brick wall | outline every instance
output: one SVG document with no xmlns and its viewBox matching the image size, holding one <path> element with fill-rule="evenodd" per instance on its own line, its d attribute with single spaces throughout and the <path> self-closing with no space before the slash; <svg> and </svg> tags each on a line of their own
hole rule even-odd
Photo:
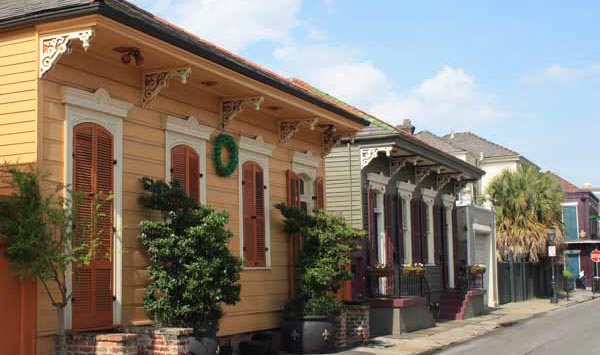
<svg viewBox="0 0 600 355">
<path fill-rule="evenodd" d="M 69 355 L 173 355 L 189 355 L 189 344 L 192 334 L 192 330 L 185 328 L 163 328 L 141 327 L 124 328 L 121 333 L 72 333 L 67 335 L 67 349 Z"/>
<path fill-rule="evenodd" d="M 370 334 L 369 315 L 370 308 L 369 305 L 345 305 L 340 315 L 336 319 L 336 329 L 334 342 L 336 348 L 343 348 L 358 344 L 368 339 Z"/>
</svg>

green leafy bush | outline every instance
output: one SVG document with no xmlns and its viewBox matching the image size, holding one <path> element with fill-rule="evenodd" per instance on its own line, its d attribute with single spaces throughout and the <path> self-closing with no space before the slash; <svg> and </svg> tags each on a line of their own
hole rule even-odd
<svg viewBox="0 0 600 355">
<path fill-rule="evenodd" d="M 146 194 L 141 200 L 144 207 L 161 212 L 161 218 L 157 221 L 146 220 L 141 222 L 140 242 L 147 250 L 151 262 L 149 268 L 149 284 L 146 290 L 144 305 L 149 314 L 159 326 L 194 327 L 197 336 L 209 334 L 214 335 L 218 327 L 218 321 L 223 315 L 222 304 L 234 304 L 240 300 L 240 260 L 232 254 L 228 247 L 232 234 L 226 227 L 229 219 L 227 212 L 217 212 L 212 207 L 198 204 L 188 197 L 178 183 L 169 184 L 144 177 L 143 182 Z"/>
<path fill-rule="evenodd" d="M 350 254 L 358 249 L 363 233 L 354 229 L 346 223 L 342 217 L 319 210 L 310 215 L 300 208 L 280 204 L 276 206 L 285 217 L 284 228 L 287 233 L 302 238 L 302 248 L 298 256 L 294 274 L 296 285 L 296 293 L 294 298 L 286 307 L 286 313 L 293 317 L 299 317 L 315 315 L 322 316 L 334 316 L 338 311 L 339 305 L 334 294 L 340 290 L 343 281 L 351 279 L 352 275 L 348 268 L 351 261 Z"/>
</svg>

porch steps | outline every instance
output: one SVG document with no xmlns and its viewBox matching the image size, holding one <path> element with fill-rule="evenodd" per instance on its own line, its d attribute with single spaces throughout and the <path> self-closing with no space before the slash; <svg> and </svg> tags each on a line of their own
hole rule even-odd
<svg viewBox="0 0 600 355">
<path fill-rule="evenodd" d="M 451 289 L 444 292 L 441 297 L 439 303 L 439 314 L 438 318 L 444 320 L 457 320 L 464 319 L 464 304 L 465 298 L 460 294 L 458 290 Z"/>
</svg>

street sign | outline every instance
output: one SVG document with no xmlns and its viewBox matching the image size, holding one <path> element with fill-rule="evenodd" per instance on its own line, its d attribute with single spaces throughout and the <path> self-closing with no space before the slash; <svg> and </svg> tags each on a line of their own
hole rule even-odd
<svg viewBox="0 0 600 355">
<path fill-rule="evenodd" d="M 591 260 L 596 263 L 600 262 L 600 250 L 595 250 L 591 252 Z"/>
<path fill-rule="evenodd" d="M 556 257 L 556 246 L 548 246 L 548 256 L 551 257 Z"/>
</svg>

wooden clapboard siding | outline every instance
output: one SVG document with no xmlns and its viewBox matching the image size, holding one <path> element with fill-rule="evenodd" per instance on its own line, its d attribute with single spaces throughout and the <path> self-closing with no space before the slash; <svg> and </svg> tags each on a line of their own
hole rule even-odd
<svg viewBox="0 0 600 355">
<path fill-rule="evenodd" d="M 359 148 L 354 146 L 349 148 L 344 146 L 334 148 L 330 154 L 325 158 L 325 171 L 326 209 L 340 214 L 356 228 L 363 229 L 363 223 L 362 198 L 360 168 L 360 155 Z"/>
<path fill-rule="evenodd" d="M 64 182 L 64 163 L 63 141 L 64 107 L 61 103 L 61 86 L 70 86 L 91 90 L 103 87 L 113 97 L 136 104 L 123 123 L 123 324 L 142 324 L 148 321 L 143 309 L 143 296 L 148 260 L 137 239 L 139 220 L 149 215 L 140 207 L 138 199 L 143 190 L 140 181 L 143 176 L 165 179 L 165 149 L 164 114 L 184 117 L 193 114 L 201 124 L 218 127 L 219 97 L 183 86 L 175 81 L 146 109 L 140 107 L 139 72 L 132 68 L 100 60 L 76 50 L 72 54 L 63 58 L 41 83 L 43 98 L 41 117 L 43 121 L 43 153 L 44 165 L 52 174 L 52 180 Z M 320 155 L 320 137 L 318 133 L 305 130 L 283 145 L 278 145 L 277 120 L 260 111 L 246 110 L 227 127 L 227 133 L 232 134 L 237 140 L 242 132 L 247 135 L 262 135 L 267 142 L 277 145 L 269 162 L 270 204 L 266 212 L 271 214 L 271 269 L 242 271 L 242 301 L 234 306 L 228 306 L 220 328 L 222 336 L 278 327 L 281 317 L 281 310 L 288 297 L 287 249 L 289 240 L 282 230 L 282 218 L 273 205 L 287 200 L 286 171 L 291 168 L 293 150 L 309 150 L 316 156 Z M 211 159 L 213 146 L 212 142 L 207 142 L 206 156 L 200 158 L 206 165 L 207 203 L 219 210 L 226 210 L 230 216 L 229 227 L 235 235 L 231 242 L 231 250 L 240 256 L 239 234 L 238 185 L 238 168 L 230 178 L 218 177 Z M 47 335 L 56 329 L 51 308 L 41 307 L 40 327 Z M 324 168 L 318 168 L 318 175 L 323 176 Z"/>
<path fill-rule="evenodd" d="M 6 163 L 15 164 L 29 164 L 37 161 L 38 143 L 37 134 L 38 130 L 37 113 L 37 64 L 36 60 L 37 52 L 36 32 L 32 29 L 27 29 L 3 34 L 0 38 L 0 164 Z M 5 195 L 9 193 L 8 188 L 4 183 L 0 183 L 0 195 Z"/>
</svg>

